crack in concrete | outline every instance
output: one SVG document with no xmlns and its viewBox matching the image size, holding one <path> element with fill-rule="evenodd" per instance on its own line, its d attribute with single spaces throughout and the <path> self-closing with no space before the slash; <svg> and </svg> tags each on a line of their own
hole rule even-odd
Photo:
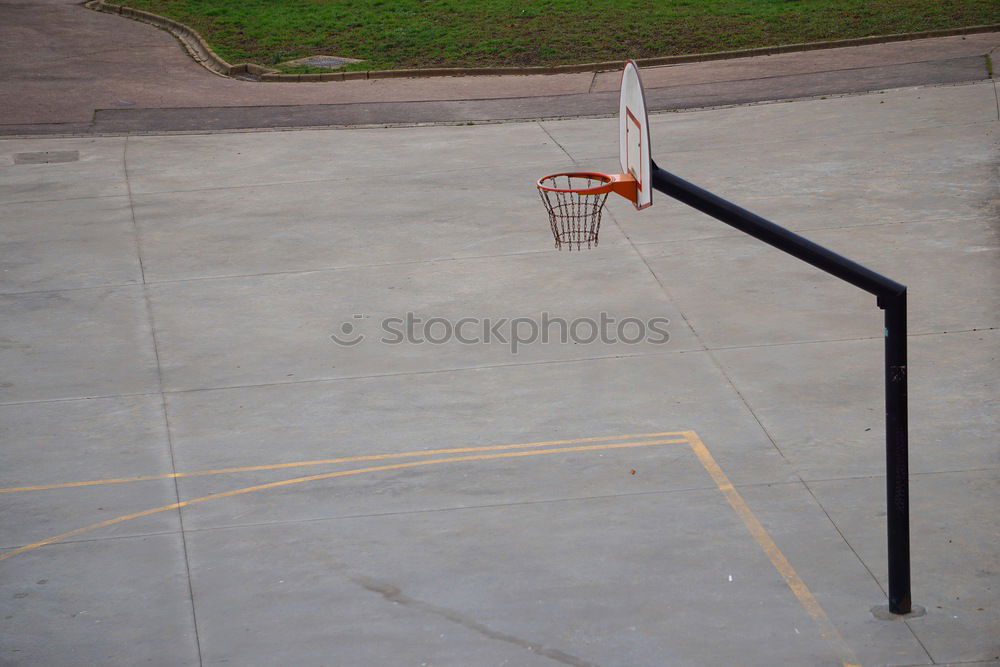
<svg viewBox="0 0 1000 667">
<path fill-rule="evenodd" d="M 356 583 L 368 591 L 381 595 L 385 600 L 417 610 L 436 615 L 482 635 L 488 638 L 509 643 L 560 663 L 577 667 L 597 667 L 597 665 L 557 649 L 547 647 L 540 643 L 527 640 L 494 630 L 453 610 L 433 605 L 407 596 L 396 586 L 364 577 L 351 578 Z"/>
</svg>

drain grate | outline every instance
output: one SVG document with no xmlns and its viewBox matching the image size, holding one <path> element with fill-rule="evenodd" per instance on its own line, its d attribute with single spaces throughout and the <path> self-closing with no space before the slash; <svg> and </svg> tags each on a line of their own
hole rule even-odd
<svg viewBox="0 0 1000 667">
<path fill-rule="evenodd" d="M 18 153 L 14 154 L 14 164 L 44 164 L 74 162 L 80 159 L 79 151 L 46 151 L 44 152 L 36 152 Z"/>
<path fill-rule="evenodd" d="M 323 55 L 315 55 L 281 63 L 279 64 L 292 67 L 299 66 L 305 66 L 318 67 L 330 69 L 335 69 L 350 63 L 364 62 L 361 60 L 342 57 Z"/>
</svg>

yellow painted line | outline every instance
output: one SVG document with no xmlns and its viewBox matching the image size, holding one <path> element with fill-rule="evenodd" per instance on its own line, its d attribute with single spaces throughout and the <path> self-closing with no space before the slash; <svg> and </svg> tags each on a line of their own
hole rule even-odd
<svg viewBox="0 0 1000 667">
<path fill-rule="evenodd" d="M 0 493 L 54 489 L 230 473 L 272 470 L 305 466 L 431 456 L 446 454 L 494 451 L 499 453 L 474 455 L 406 462 L 300 477 L 212 494 L 114 518 L 70 531 L 0 554 L 1 561 L 31 550 L 91 531 L 135 519 L 211 500 L 307 482 L 381 471 L 458 462 L 524 457 L 559 453 L 618 449 L 671 444 L 688 443 L 715 483 L 802 606 L 819 625 L 821 636 L 833 643 L 839 654 L 843 667 L 861 667 L 854 659 L 851 651 L 819 603 L 722 470 L 695 431 L 675 431 L 657 433 L 596 437 L 489 446 L 431 450 L 294 462 L 268 465 L 239 467 L 151 476 L 142 476 L 0 489 Z M 601 442 L 600 444 L 527 451 L 497 451 L 580 443 Z M 611 443 L 606 441 L 661 436 L 683 436 L 679 439 Z"/>
<path fill-rule="evenodd" d="M 730 505 L 742 521 L 777 571 L 805 610 L 818 624 L 821 636 L 833 644 L 844 667 L 861 667 L 856 662 L 851 651 L 817 600 L 752 511 L 713 457 L 696 432 L 687 430 L 684 434 L 692 449 Z"/>
<path fill-rule="evenodd" d="M 683 432 L 660 432 L 654 433 L 594 437 L 512 444 L 448 449 L 426 450 L 374 455 L 313 460 L 254 466 L 235 467 L 200 471 L 172 473 L 168 474 L 105 479 L 4 488 L 0 488 L 0 494 L 17 492 L 46 490 L 180 478 L 198 476 L 282 469 L 287 468 L 414 457 L 433 456 L 445 454 L 505 450 L 578 443 L 672 436 L 682 436 Z M 685 442 L 683 439 L 675 442 Z"/>
<path fill-rule="evenodd" d="M 0 554 L 0 562 L 25 552 L 97 529 L 162 512 L 180 508 L 211 500 L 313 481 L 390 470 L 459 462 L 525 457 L 550 454 L 631 448 L 670 444 L 680 444 L 689 441 L 685 439 L 664 439 L 660 440 L 619 443 L 608 443 L 526 451 L 505 452 L 406 462 L 306 476 L 216 493 L 147 510 L 114 518 L 70 531 Z"/>
</svg>

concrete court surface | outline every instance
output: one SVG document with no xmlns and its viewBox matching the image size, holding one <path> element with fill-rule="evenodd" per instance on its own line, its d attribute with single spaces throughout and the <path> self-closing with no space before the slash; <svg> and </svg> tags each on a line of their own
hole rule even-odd
<svg viewBox="0 0 1000 667">
<path fill-rule="evenodd" d="M 590 119 L 469 126 L 0 140 L 0 217 L 2 221 L 0 431 L 3 443 L 0 663 L 14 665 L 862 665 L 993 664 L 1000 659 L 997 399 L 998 347 L 997 92 L 991 82 L 653 116 L 654 154 L 662 166 L 909 285 L 913 591 L 925 617 L 878 621 L 869 609 L 886 601 L 881 316 L 872 297 L 660 196 L 644 213 L 611 201 L 598 250 L 556 253 L 531 180 L 556 170 L 616 168 L 616 120 Z M 381 321 L 410 312 L 421 318 L 600 318 L 669 318 L 670 342 L 578 342 L 488 343 L 379 343 Z"/>
</svg>

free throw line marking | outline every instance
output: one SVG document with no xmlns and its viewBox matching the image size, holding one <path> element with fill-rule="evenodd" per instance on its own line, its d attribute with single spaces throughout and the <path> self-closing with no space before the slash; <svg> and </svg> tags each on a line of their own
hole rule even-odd
<svg viewBox="0 0 1000 667">
<path fill-rule="evenodd" d="M 216 493 L 121 516 L 70 531 L 0 554 L 0 562 L 22 553 L 94 530 L 150 515 L 184 507 L 211 500 L 313 481 L 373 472 L 458 462 L 514 458 L 561 453 L 633 448 L 657 445 L 686 443 L 687 439 L 674 439 L 617 443 L 607 443 L 525 451 L 519 451 L 463 456 L 406 462 L 306 476 L 246 487 L 229 491 Z"/>
<path fill-rule="evenodd" d="M 313 460 L 254 466 L 235 467 L 157 475 L 140 476 L 2 488 L 0 494 L 18 492 L 47 490 L 126 483 L 232 473 L 274 470 L 287 468 L 414 457 L 433 456 L 445 454 L 493 451 L 592 442 L 673 436 L 683 436 L 682 432 L 658 432 L 652 433 L 582 438 L 499 445 L 417 451 Z"/>
<path fill-rule="evenodd" d="M 728 478 L 695 431 L 675 431 L 658 433 L 597 437 L 489 446 L 431 450 L 295 462 L 269 465 L 240 467 L 151 476 L 144 476 L 0 489 L 0 493 L 68 488 L 205 475 L 269 470 L 337 463 L 371 461 L 408 457 L 424 457 L 451 453 L 496 452 L 488 454 L 481 454 L 405 462 L 299 477 L 217 493 L 121 516 L 70 531 L 0 554 L 1 561 L 31 550 L 101 528 L 139 518 L 212 500 L 313 481 L 390 470 L 459 462 L 516 458 L 561 453 L 619 449 L 672 444 L 688 443 L 699 461 L 801 605 L 818 625 L 821 636 L 834 646 L 844 667 L 859 667 L 851 651 L 819 603 Z M 517 451 L 508 450 L 598 441 L 602 444 Z M 627 438 L 643 438 L 658 436 L 682 436 L 678 438 L 631 442 L 607 442 Z"/>
<path fill-rule="evenodd" d="M 752 511 L 713 457 L 696 432 L 687 430 L 684 434 L 695 454 L 716 485 L 797 599 L 800 604 L 819 626 L 821 636 L 833 644 L 844 667 L 858 667 L 851 651 L 817 600 Z"/>
</svg>

